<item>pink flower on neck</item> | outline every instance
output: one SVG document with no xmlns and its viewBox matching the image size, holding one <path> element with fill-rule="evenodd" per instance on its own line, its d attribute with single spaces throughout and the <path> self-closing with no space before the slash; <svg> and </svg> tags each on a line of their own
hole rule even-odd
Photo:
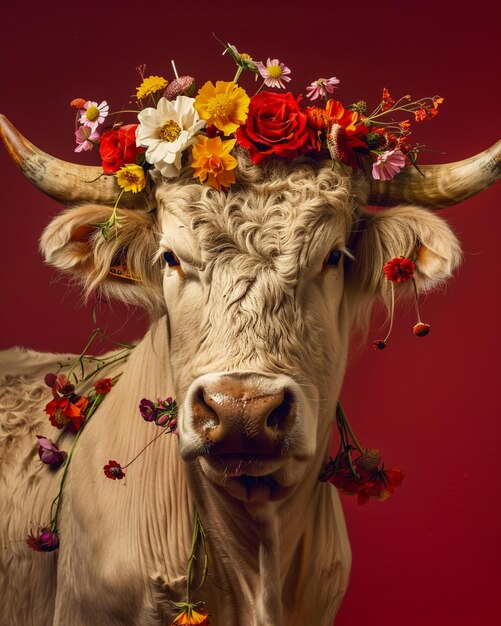
<svg viewBox="0 0 501 626">
<path fill-rule="evenodd" d="M 372 168 L 372 175 L 375 180 L 392 180 L 396 174 L 398 174 L 405 165 L 405 158 L 403 154 L 400 150 L 391 150 L 379 155 Z"/>
</svg>

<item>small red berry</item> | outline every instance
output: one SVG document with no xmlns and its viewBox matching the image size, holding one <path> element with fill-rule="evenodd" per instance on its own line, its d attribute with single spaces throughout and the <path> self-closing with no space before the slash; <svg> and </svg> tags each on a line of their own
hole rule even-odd
<svg viewBox="0 0 501 626">
<path fill-rule="evenodd" d="M 413 334 L 420 337 L 425 336 L 429 333 L 430 329 L 430 325 L 422 322 L 418 322 L 413 328 Z"/>
</svg>

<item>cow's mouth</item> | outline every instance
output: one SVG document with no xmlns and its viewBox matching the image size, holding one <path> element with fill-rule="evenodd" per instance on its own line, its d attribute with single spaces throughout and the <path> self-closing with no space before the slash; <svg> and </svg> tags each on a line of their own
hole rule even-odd
<svg viewBox="0 0 501 626">
<path fill-rule="evenodd" d="M 203 470 L 209 479 L 225 489 L 230 495 L 241 501 L 254 505 L 263 505 L 269 502 L 283 499 L 291 489 L 280 480 L 281 470 L 284 464 L 283 457 L 261 456 L 223 455 L 207 455 L 200 458 Z"/>
</svg>

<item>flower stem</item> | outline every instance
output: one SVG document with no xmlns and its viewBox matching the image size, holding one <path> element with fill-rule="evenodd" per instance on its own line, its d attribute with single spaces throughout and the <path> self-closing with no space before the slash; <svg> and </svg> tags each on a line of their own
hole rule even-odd
<svg viewBox="0 0 501 626">
<path fill-rule="evenodd" d="M 160 436 L 170 432 L 169 430 L 165 429 L 157 435 L 141 449 L 137 455 L 130 461 L 126 464 L 122 466 L 122 469 L 124 469 L 131 465 L 145 450 L 157 440 Z"/>
<path fill-rule="evenodd" d="M 243 67 L 241 66 L 239 66 L 236 73 L 234 78 L 233 81 L 236 84 L 238 84 L 238 81 L 242 73 L 243 69 Z"/>
<path fill-rule="evenodd" d="M 85 427 L 101 403 L 105 396 L 100 394 L 97 394 L 89 410 L 85 421 L 77 433 L 73 441 L 65 463 L 60 483 L 60 487 L 57 495 L 54 499 L 51 506 L 51 520 L 50 524 L 52 532 L 57 532 L 59 514 L 62 501 L 62 494 L 70 463 L 77 443 Z M 57 506 L 55 512 L 52 516 L 53 506 Z"/>
<path fill-rule="evenodd" d="M 191 603 L 191 588 L 193 580 L 193 564 L 196 559 L 196 553 L 200 540 L 202 541 L 205 548 L 205 533 L 197 509 L 195 509 L 194 524 L 190 554 L 188 559 L 187 572 L 187 603 Z M 207 552 L 205 549 L 205 554 L 204 569 L 202 575 L 201 581 L 199 586 L 202 586 L 205 580 L 207 572 Z"/>
<path fill-rule="evenodd" d="M 364 450 L 358 441 L 347 419 L 341 404 L 338 400 L 337 409 L 337 414 L 339 415 L 340 419 L 350 435 L 357 449 L 363 454 Z"/>
</svg>

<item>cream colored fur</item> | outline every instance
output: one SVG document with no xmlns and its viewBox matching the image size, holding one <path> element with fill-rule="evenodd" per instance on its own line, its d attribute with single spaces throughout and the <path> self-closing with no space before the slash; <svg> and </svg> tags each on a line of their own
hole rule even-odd
<svg viewBox="0 0 501 626">
<path fill-rule="evenodd" d="M 342 169 L 334 170 L 310 163 L 292 166 L 277 162 L 261 169 L 241 161 L 239 183 L 226 195 L 185 180 L 158 187 L 156 213 L 121 212 L 121 226 L 105 241 L 97 229 L 87 240 L 70 240 L 77 227 L 105 221 L 111 209 L 89 205 L 69 210 L 52 221 L 40 243 L 48 261 L 73 274 L 89 289 L 100 288 L 125 300 L 147 303 L 156 318 L 150 331 L 133 353 L 120 380 L 82 435 L 73 459 L 64 494 L 58 554 L 32 554 L 21 541 L 31 526 L 45 522 L 49 503 L 57 488 L 57 480 L 36 458 L 33 433 L 50 434 L 42 410 L 48 394 L 38 381 L 50 363 L 15 365 L 19 378 L 7 378 L 5 423 L 0 442 L 8 447 L 3 488 L 1 585 L 6 601 L 0 608 L 0 623 L 92 626 L 169 624 L 173 613 L 168 601 L 182 601 L 195 505 L 207 533 L 210 556 L 208 581 L 195 597 L 206 602 L 213 626 L 302 626 L 309 623 L 330 626 L 348 583 L 351 556 L 337 491 L 317 479 L 328 454 L 331 424 L 345 368 L 350 330 L 362 304 L 365 318 L 374 298 L 387 292 L 381 269 L 388 257 L 410 253 L 421 245 L 417 278 L 421 289 L 429 289 L 449 275 L 461 258 L 456 239 L 440 219 L 416 207 L 400 207 L 373 215 L 359 208 L 366 196 L 362 182 Z M 301 389 L 303 426 L 313 442 L 307 455 L 283 469 L 293 489 L 287 498 L 256 509 L 245 505 L 209 479 L 193 451 L 198 445 L 183 424 L 190 411 L 184 402 L 189 386 L 202 375 L 232 371 L 291 376 Z M 142 397 L 163 397 L 174 395 L 180 404 L 180 438 L 163 436 L 129 469 L 123 482 L 105 480 L 101 467 L 111 458 L 126 462 L 155 435 L 155 426 L 143 423 L 136 408 Z M 119 251 L 126 251 L 129 266 L 144 282 L 133 285 L 106 276 L 109 264 Z M 161 252 L 171 248 L 181 260 L 182 272 L 161 266 Z M 329 269 L 322 264 L 331 248 L 341 249 L 350 258 Z"/>
</svg>

